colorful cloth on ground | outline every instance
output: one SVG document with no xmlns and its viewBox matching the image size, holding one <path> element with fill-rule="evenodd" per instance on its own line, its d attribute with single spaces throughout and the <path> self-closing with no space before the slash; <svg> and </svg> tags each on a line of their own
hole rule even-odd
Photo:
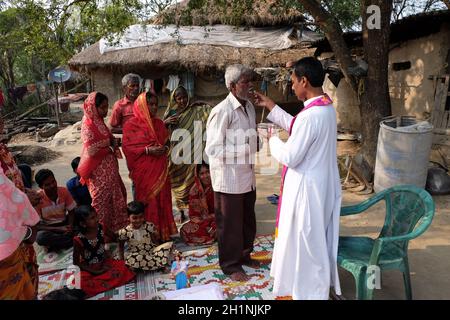
<svg viewBox="0 0 450 320">
<path fill-rule="evenodd" d="M 267 236 L 258 236 L 255 241 L 254 251 L 251 257 L 262 263 L 260 269 L 252 269 L 244 266 L 245 271 L 252 277 L 246 282 L 237 282 L 233 281 L 222 273 L 218 264 L 217 246 L 211 246 L 207 248 L 184 252 L 185 258 L 189 260 L 189 266 L 188 273 L 190 287 L 212 283 L 220 284 L 226 299 L 231 300 L 235 299 L 254 300 L 273 300 L 272 289 L 272 280 L 269 274 L 271 255 L 273 247 L 273 235 Z M 91 298 L 91 300 L 142 300 L 149 299 L 153 294 L 174 290 L 176 289 L 176 285 L 175 280 L 171 278 L 169 274 L 165 274 L 160 272 L 148 272 L 144 273 L 138 273 L 134 280 L 120 287 L 115 288 Z M 41 298 L 50 291 L 62 288 L 70 275 L 64 270 L 49 274 L 41 275 L 39 285 L 39 297 Z"/>
<path fill-rule="evenodd" d="M 27 232 L 27 226 L 35 226 L 39 221 L 39 216 L 29 201 L 26 195 L 15 186 L 12 181 L 8 179 L 0 167 L 0 260 L 3 260 L 17 250 Z"/>
<path fill-rule="evenodd" d="M 311 101 L 311 102 L 304 106 L 304 107 L 299 113 L 303 112 L 308 109 L 315 106 L 324 106 L 331 105 L 333 102 L 329 96 L 325 93 L 325 94 Z M 287 172 L 288 168 L 287 166 L 283 165 L 282 174 L 281 173 L 280 194 L 278 200 L 277 214 L 276 217 L 275 238 L 278 234 L 278 226 L 280 214 L 280 210 L 282 201 L 282 194 L 284 183 L 285 176 Z M 292 120 L 290 124 L 288 133 L 291 135 L 293 126 L 294 126 L 295 120 L 298 119 L 296 115 Z"/>
<path fill-rule="evenodd" d="M 114 106 L 113 107 L 111 117 L 109 121 L 111 127 L 119 127 L 123 128 L 126 122 L 134 116 L 133 111 L 133 109 L 134 101 L 129 100 L 126 96 L 121 99 L 115 102 Z"/>
<path fill-rule="evenodd" d="M 135 186 L 135 199 L 146 204 L 145 215 L 146 220 L 153 223 L 157 228 L 161 242 L 170 241 L 170 235 L 178 233 L 174 220 L 172 210 L 172 203 L 170 187 L 170 182 L 168 176 L 168 163 L 167 154 L 156 156 L 146 154 L 146 147 L 153 146 L 164 146 L 168 139 L 168 133 L 162 120 L 152 117 L 147 106 L 146 93 L 142 93 L 136 100 L 134 106 L 134 117 L 127 122 L 123 129 L 123 150 L 125 154 L 130 173 L 130 177 Z"/>
<path fill-rule="evenodd" d="M 98 215 L 100 223 L 103 223 L 106 227 L 114 232 L 126 226 L 128 221 L 128 217 L 126 211 L 126 189 L 120 176 L 118 162 L 116 157 L 118 149 L 113 150 L 110 146 L 110 142 L 113 137 L 111 133 L 98 113 L 95 103 L 96 92 L 92 92 L 84 102 L 84 115 L 82 121 L 82 127 L 81 134 L 83 142 L 83 148 L 79 165 L 77 171 L 80 175 L 82 184 L 87 183 L 90 194 L 92 198 L 92 204 Z"/>
<path fill-rule="evenodd" d="M 22 176 L 21 172 L 16 163 L 11 153 L 5 144 L 0 142 L 0 166 L 3 170 L 4 174 L 14 183 L 16 187 L 22 191 L 26 190 L 25 189 L 23 182 Z"/>
<path fill-rule="evenodd" d="M 39 194 L 41 198 L 41 202 L 36 206 L 36 210 L 41 218 L 41 223 L 48 225 L 60 224 L 66 220 L 66 216 L 68 211 L 75 210 L 76 204 L 69 192 L 65 187 L 57 187 L 57 194 L 58 196 L 56 202 L 54 202 L 46 195 L 44 190 L 39 190 Z"/>
<path fill-rule="evenodd" d="M 169 257 L 173 243 L 169 242 L 162 246 L 157 246 L 152 240 L 152 236 L 155 232 L 155 227 L 153 223 L 146 222 L 138 229 L 133 229 L 132 225 L 129 225 L 125 228 L 118 231 L 118 240 L 126 242 L 128 246 L 127 250 L 125 252 L 125 261 L 127 265 L 132 268 L 149 271 L 156 270 L 168 265 Z"/>
<path fill-rule="evenodd" d="M 206 123 L 212 107 L 205 103 L 201 102 L 191 103 L 188 99 L 187 106 L 182 110 L 175 101 L 174 93 L 177 91 L 175 89 L 171 95 L 168 106 L 162 119 L 166 119 L 171 116 L 176 115 L 178 118 L 178 123 L 174 126 L 172 126 L 172 130 L 179 129 L 184 129 L 188 131 L 190 135 L 190 139 L 177 140 L 172 142 L 171 155 L 179 158 L 188 160 L 188 164 L 183 163 L 177 164 L 171 161 L 169 165 L 169 172 L 172 190 L 178 209 L 184 209 L 188 208 L 189 197 L 189 193 L 194 181 L 194 173 L 196 164 L 201 163 L 203 158 L 203 152 L 205 148 L 205 143 L 203 139 L 206 129 Z M 189 155 L 181 154 L 187 150 L 191 150 Z M 172 154 L 176 151 L 178 154 Z"/>
<path fill-rule="evenodd" d="M 68 268 L 72 263 L 73 250 L 72 248 L 59 251 L 59 252 L 52 251 L 48 251 L 46 248 L 35 243 L 34 245 L 34 249 L 36 253 L 37 258 L 38 270 L 39 274 L 45 274 L 57 271 Z"/>
<path fill-rule="evenodd" d="M 21 248 L 18 248 L 6 258 L 0 260 L 0 300 L 31 300 L 36 298 L 36 293 L 34 285 L 26 268 L 26 265 Z"/>
<path fill-rule="evenodd" d="M 189 198 L 189 215 L 190 221 L 184 224 L 180 229 L 180 236 L 182 237 L 183 241 L 190 245 L 195 245 L 210 244 L 214 242 L 216 237 L 216 224 L 214 214 L 214 193 L 212 189 L 212 184 L 204 188 L 196 172 L 194 183 L 190 191 Z M 195 221 L 191 218 L 196 218 Z"/>
<path fill-rule="evenodd" d="M 86 271 L 81 271 L 81 289 L 86 293 L 87 297 L 95 296 L 97 294 L 125 284 L 132 280 L 135 275 L 125 266 L 125 262 L 122 260 L 117 261 L 112 259 L 106 258 L 105 253 L 103 227 L 99 223 L 97 235 L 95 239 L 88 239 L 81 233 L 74 237 L 74 242 L 77 242 L 82 248 L 82 255 L 80 263 L 87 263 L 89 267 L 98 270 L 105 266 L 110 269 L 100 275 L 94 275 Z"/>
<path fill-rule="evenodd" d="M 241 300 L 272 300 L 275 298 L 272 294 L 272 280 L 269 275 L 271 255 L 273 247 L 273 235 L 259 236 L 255 239 L 254 250 L 251 257 L 262 264 L 258 269 L 254 269 L 243 266 L 244 270 L 251 278 L 246 282 L 239 282 L 233 281 L 230 277 L 223 274 L 218 263 L 218 257 L 217 246 L 212 246 L 206 249 L 184 252 L 185 259 L 189 261 L 189 268 L 187 273 L 189 281 L 191 287 L 213 283 L 219 284 L 222 288 L 225 299 L 230 300 L 238 299 Z M 156 280 L 156 288 L 157 292 L 162 292 L 176 289 L 175 281 L 169 277 L 159 276 Z"/>
</svg>

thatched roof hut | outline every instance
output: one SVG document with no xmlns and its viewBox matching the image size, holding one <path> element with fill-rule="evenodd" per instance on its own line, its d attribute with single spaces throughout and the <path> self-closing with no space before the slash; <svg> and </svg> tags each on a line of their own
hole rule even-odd
<svg viewBox="0 0 450 320">
<path fill-rule="evenodd" d="M 98 42 L 73 57 L 69 62 L 71 68 L 82 71 L 86 71 L 99 68 L 104 68 L 121 70 L 151 68 L 167 68 L 171 70 L 187 69 L 197 73 L 215 69 L 223 71 L 227 65 L 237 63 L 245 64 L 253 67 L 262 66 L 276 66 L 285 65 L 287 61 L 298 59 L 304 56 L 312 55 L 315 50 L 297 47 L 292 49 L 273 51 L 265 49 L 245 48 L 237 48 L 229 46 L 197 45 L 179 45 L 175 43 L 159 44 L 151 46 L 114 51 L 101 54 L 99 48 Z"/>
<path fill-rule="evenodd" d="M 122 68 L 125 64 L 128 68 L 152 67 L 178 69 L 183 68 L 197 72 L 214 69 L 223 71 L 227 64 L 242 63 L 253 67 L 262 66 L 278 66 L 283 65 L 288 61 L 312 54 L 311 50 L 305 48 L 300 44 L 287 50 L 278 51 L 250 48 L 238 48 L 226 46 L 200 45 L 159 44 L 140 48 L 135 48 L 100 54 L 99 44 L 96 43 L 73 57 L 69 62 L 70 67 L 77 70 L 87 70 L 95 68 Z M 286 9 L 277 0 L 233 1 L 228 0 L 222 1 L 213 0 L 193 1 L 185 0 L 170 7 L 154 18 L 150 23 L 164 25 L 173 24 L 181 26 L 198 26 L 222 24 L 247 27 L 292 26 L 301 24 L 304 20 L 302 13 L 298 8 L 292 7 Z"/>
<path fill-rule="evenodd" d="M 195 78 L 195 96 L 211 102 L 218 101 L 228 92 L 223 82 L 223 73 L 227 65 L 239 63 L 254 67 L 276 67 L 283 66 L 290 61 L 313 55 L 313 49 L 309 48 L 309 44 L 317 39 L 318 35 L 302 27 L 303 15 L 296 9 L 285 10 L 275 0 L 263 1 L 243 1 L 240 9 L 230 6 L 231 1 L 223 1 L 224 6 L 217 5 L 218 1 L 213 0 L 193 1 L 192 3 L 185 1 L 173 6 L 150 22 L 153 27 L 158 23 L 163 25 L 172 24 L 179 26 L 190 25 L 202 26 L 215 24 L 239 26 L 239 32 L 254 32 L 248 27 L 268 27 L 279 30 L 291 30 L 289 37 L 292 43 L 288 49 L 272 50 L 275 46 L 267 40 L 269 49 L 263 47 L 255 48 L 226 45 L 210 44 L 205 40 L 192 44 L 181 44 L 177 41 L 166 43 L 157 43 L 136 47 L 127 47 L 103 52 L 102 42 L 97 42 L 71 58 L 68 64 L 72 69 L 90 74 L 94 84 L 94 89 L 104 92 L 112 101 L 120 97 L 122 93 L 120 78 L 128 72 L 135 72 L 147 79 L 162 79 L 163 87 L 169 75 L 179 75 L 183 81 L 187 73 L 193 73 Z M 286 94 L 278 91 L 271 84 L 269 89 L 278 93 L 280 102 L 292 99 Z M 162 104 L 167 98 L 166 92 L 161 92 Z M 144 45 L 139 35 L 137 39 L 138 45 Z M 218 25 L 214 25 L 213 29 L 220 29 Z M 224 34 L 232 38 L 231 34 Z"/>
<path fill-rule="evenodd" d="M 173 70 L 185 69 L 200 72 L 207 70 L 224 70 L 227 65 L 235 63 L 241 63 L 256 67 L 266 66 L 267 67 L 284 65 L 288 61 L 298 59 L 313 52 L 300 43 L 288 50 L 274 51 L 265 49 L 245 48 L 238 48 L 227 46 L 218 46 L 201 44 L 189 45 L 180 45 L 176 43 L 161 44 L 100 54 L 98 42 L 73 57 L 69 62 L 71 68 L 84 71 L 95 68 L 125 69 L 134 69 L 144 67 L 169 68 Z M 295 7 L 287 9 L 280 5 L 280 1 L 270 0 L 265 1 L 259 0 L 242 2 L 238 11 L 233 1 L 228 0 L 219 2 L 215 0 L 192 1 L 185 0 L 170 7 L 154 18 L 150 23 L 163 25 L 174 24 L 180 26 L 200 26 L 217 24 L 250 27 L 299 26 L 304 20 L 302 13 Z"/>
</svg>

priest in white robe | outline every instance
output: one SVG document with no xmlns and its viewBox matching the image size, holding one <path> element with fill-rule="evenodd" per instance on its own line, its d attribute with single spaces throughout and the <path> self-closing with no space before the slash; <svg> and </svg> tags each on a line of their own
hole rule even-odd
<svg viewBox="0 0 450 320">
<path fill-rule="evenodd" d="M 259 93 L 255 93 L 256 104 L 267 108 L 270 112 L 267 118 L 290 133 L 288 140 L 284 143 L 277 137 L 271 137 L 269 143 L 272 156 L 283 165 L 282 185 L 277 218 L 276 236 L 270 274 L 274 279 L 273 296 L 291 296 L 295 300 L 328 300 L 330 287 L 334 287 L 336 294 L 341 295 L 337 266 L 337 255 L 339 231 L 339 219 L 341 203 L 341 188 L 336 155 L 337 133 L 336 113 L 331 100 L 323 91 L 322 87 L 325 75 L 321 63 L 313 57 L 307 57 L 296 62 L 292 76 L 292 88 L 299 100 L 304 102 L 304 109 L 294 118 L 278 106 L 269 98 Z"/>
</svg>

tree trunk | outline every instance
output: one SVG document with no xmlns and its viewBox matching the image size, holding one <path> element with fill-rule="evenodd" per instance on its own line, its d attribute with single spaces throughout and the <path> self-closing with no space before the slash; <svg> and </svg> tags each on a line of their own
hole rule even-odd
<svg viewBox="0 0 450 320">
<path fill-rule="evenodd" d="M 298 0 L 313 17 L 315 21 L 323 31 L 333 51 L 347 82 L 349 83 L 355 94 L 359 98 L 363 140 L 361 153 L 368 172 L 372 174 L 375 166 L 375 162 L 379 127 L 379 123 L 383 117 L 390 115 L 391 111 L 388 83 L 388 61 L 390 26 L 390 20 L 392 9 L 392 0 L 360 0 L 363 20 L 363 39 L 365 55 L 365 60 L 368 64 L 368 72 L 367 77 L 357 79 L 348 72 L 349 68 L 356 65 L 352 58 L 351 53 L 344 40 L 343 33 L 338 21 L 327 11 L 321 5 L 319 0 Z M 381 28 L 368 30 L 367 25 L 367 9 L 368 5 L 377 5 L 381 10 Z"/>
<path fill-rule="evenodd" d="M 15 106 L 17 102 L 14 101 L 14 97 L 11 93 L 9 89 L 13 89 L 15 85 L 15 80 L 13 67 L 14 65 L 14 57 L 9 49 L 2 53 L 0 64 L 0 77 L 6 90 L 4 92 L 6 103 L 6 107 Z"/>
<path fill-rule="evenodd" d="M 15 84 L 14 67 L 14 59 L 13 54 L 12 52 L 8 50 L 7 53 L 7 70 L 9 81 L 10 82 L 8 84 L 10 88 L 14 88 Z"/>
<path fill-rule="evenodd" d="M 389 43 L 390 31 L 390 20 L 392 9 L 392 0 L 364 0 L 363 10 L 362 14 L 363 20 L 363 36 L 364 58 L 368 65 L 368 70 L 367 77 L 360 79 L 358 94 L 360 101 L 360 111 L 362 126 L 362 134 L 363 140 L 361 153 L 371 172 L 375 169 L 375 164 L 379 126 L 380 121 L 385 117 L 391 115 L 391 109 L 388 80 Z M 366 22 L 368 17 L 366 8 L 370 5 L 377 5 L 381 10 L 381 15 L 380 19 L 381 25 L 381 29 L 369 29 Z"/>
</svg>

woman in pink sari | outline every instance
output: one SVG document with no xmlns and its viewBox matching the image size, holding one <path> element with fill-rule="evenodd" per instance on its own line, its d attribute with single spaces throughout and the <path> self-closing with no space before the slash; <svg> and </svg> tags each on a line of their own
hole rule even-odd
<svg viewBox="0 0 450 320">
<path fill-rule="evenodd" d="M 168 173 L 168 148 L 167 144 L 169 135 L 163 121 L 156 117 L 157 107 L 157 97 L 150 93 L 142 93 L 135 102 L 133 108 L 134 117 L 125 123 L 123 130 L 123 150 L 125 154 L 131 178 L 134 183 L 136 190 L 136 200 L 146 204 L 145 215 L 146 220 L 153 223 L 156 227 L 159 233 L 160 241 L 163 242 L 170 240 L 170 236 L 177 233 L 177 229 L 174 220 L 172 210 L 171 188 Z"/>
<path fill-rule="evenodd" d="M 126 189 L 120 176 L 117 157 L 121 157 L 117 142 L 104 122 L 104 118 L 107 114 L 108 110 L 108 99 L 104 94 L 97 92 L 92 92 L 87 98 L 84 103 L 84 116 L 82 120 L 82 126 L 81 135 L 83 143 L 83 148 L 79 165 L 77 170 L 81 177 L 80 181 L 82 184 L 86 183 L 92 198 L 92 205 L 95 209 L 99 218 L 99 222 L 103 224 L 106 228 L 115 232 L 128 225 L 128 217 L 126 211 Z"/>
</svg>

